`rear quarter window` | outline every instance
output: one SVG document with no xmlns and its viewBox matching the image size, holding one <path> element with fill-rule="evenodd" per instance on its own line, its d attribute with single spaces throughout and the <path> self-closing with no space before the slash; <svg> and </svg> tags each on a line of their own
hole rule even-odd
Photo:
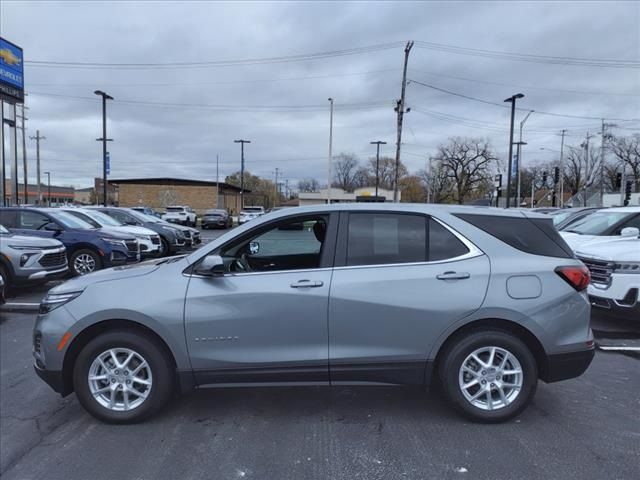
<svg viewBox="0 0 640 480">
<path fill-rule="evenodd" d="M 570 258 L 574 256 L 572 251 L 555 229 L 551 218 L 540 219 L 536 218 L 495 216 L 491 215 L 463 214 L 454 215 L 491 235 L 501 241 L 517 249 L 530 254 L 563 258 Z"/>
</svg>

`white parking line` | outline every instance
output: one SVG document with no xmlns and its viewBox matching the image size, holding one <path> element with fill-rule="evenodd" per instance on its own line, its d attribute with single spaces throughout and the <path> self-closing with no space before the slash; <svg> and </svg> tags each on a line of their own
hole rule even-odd
<svg viewBox="0 0 640 480">
<path fill-rule="evenodd" d="M 615 351 L 639 351 L 640 353 L 640 347 L 622 346 L 598 346 L 598 348 L 602 350 Z"/>
</svg>

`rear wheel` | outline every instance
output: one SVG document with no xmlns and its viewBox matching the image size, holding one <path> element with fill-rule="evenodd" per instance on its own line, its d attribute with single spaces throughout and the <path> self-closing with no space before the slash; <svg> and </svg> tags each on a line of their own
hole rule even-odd
<svg viewBox="0 0 640 480">
<path fill-rule="evenodd" d="M 79 401 L 88 412 L 100 420 L 110 423 L 134 423 L 145 419 L 156 413 L 168 402 L 174 387 L 174 378 L 172 365 L 160 346 L 140 333 L 126 330 L 118 330 L 102 334 L 90 341 L 81 351 L 74 366 L 73 377 L 74 388 Z"/>
<path fill-rule="evenodd" d="M 10 282 L 10 277 L 8 269 L 4 266 L 5 265 L 0 264 L 0 278 L 2 279 L 2 283 L 4 286 L 4 295 L 8 295 L 11 287 Z"/>
<path fill-rule="evenodd" d="M 536 391 L 538 375 L 535 359 L 529 349 L 519 338 L 505 331 L 495 330 L 475 330 L 460 338 L 444 352 L 444 356 L 440 364 L 440 377 L 442 381 L 444 393 L 457 409 L 472 420 L 487 423 L 495 423 L 505 421 L 518 415 L 529 405 Z"/>
<path fill-rule="evenodd" d="M 164 239 L 166 238 L 161 237 L 161 242 L 160 257 L 164 257 L 169 255 L 170 251 L 170 247 L 168 242 Z"/>
<path fill-rule="evenodd" d="M 101 269 L 102 267 L 102 263 L 100 257 L 95 251 L 87 249 L 82 249 L 72 253 L 70 260 L 70 266 L 73 274 L 77 276 L 85 275 Z"/>
</svg>

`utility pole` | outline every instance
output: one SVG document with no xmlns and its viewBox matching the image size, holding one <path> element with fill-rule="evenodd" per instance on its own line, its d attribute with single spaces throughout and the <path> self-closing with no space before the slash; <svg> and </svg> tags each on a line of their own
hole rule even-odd
<svg viewBox="0 0 640 480">
<path fill-rule="evenodd" d="M 244 209 L 244 167 L 245 163 L 244 156 L 244 144 L 252 142 L 248 140 L 238 139 L 240 140 L 234 140 L 234 143 L 240 143 L 241 147 L 241 190 L 240 194 L 241 198 L 240 205 L 240 210 Z"/>
<path fill-rule="evenodd" d="M 328 166 L 327 183 L 327 204 L 331 204 L 331 193 L 332 161 L 332 142 L 333 120 L 333 110 L 334 102 L 333 98 L 327 98 L 330 103 L 330 118 L 329 141 Z"/>
<path fill-rule="evenodd" d="M 40 206 L 42 205 L 41 178 L 41 174 L 40 151 L 40 141 L 46 139 L 46 137 L 40 135 L 39 129 L 36 132 L 36 136 L 30 136 L 29 138 L 32 140 L 36 140 L 36 164 L 37 186 L 37 205 Z"/>
<path fill-rule="evenodd" d="M 5 122 L 4 115 L 4 102 L 0 96 L 0 171 L 0 206 L 7 206 L 6 199 L 5 185 L 6 181 L 5 161 L 4 142 L 4 126 Z"/>
<path fill-rule="evenodd" d="M 585 173 L 587 173 L 590 160 L 589 157 L 589 141 L 595 135 L 590 135 L 588 131 L 587 132 L 585 141 L 583 144 L 585 151 Z M 583 189 L 584 191 L 584 200 L 583 204 L 586 208 L 587 204 L 587 183 L 589 179 L 585 177 L 585 181 Z"/>
<path fill-rule="evenodd" d="M 608 139 L 608 135 L 606 131 L 607 127 L 615 127 L 615 124 L 611 124 L 605 123 L 605 119 L 602 119 L 601 136 L 601 143 L 600 166 L 600 188 L 601 206 L 604 206 L 604 177 L 605 153 L 606 143 L 605 143 Z M 624 161 L 623 163 L 623 169 L 624 167 Z"/>
<path fill-rule="evenodd" d="M 413 40 L 406 43 L 404 51 L 404 59 L 403 74 L 401 92 L 401 98 L 397 102 L 395 109 L 397 113 L 397 139 L 396 150 L 395 167 L 394 190 L 394 202 L 399 202 L 399 173 L 400 157 L 402 136 L 403 118 L 405 111 L 405 98 L 408 61 L 410 52 L 414 44 Z"/>
<path fill-rule="evenodd" d="M 564 208 L 564 157 L 563 153 L 564 147 L 564 141 L 566 132 L 566 128 L 561 131 L 561 138 L 560 161 L 560 208 Z"/>
<path fill-rule="evenodd" d="M 278 186 L 278 179 L 279 169 L 280 168 L 276 167 L 275 172 L 275 188 L 274 207 L 277 206 L 278 199 L 279 195 Z"/>
<path fill-rule="evenodd" d="M 108 205 L 107 192 L 107 141 L 113 141 L 107 138 L 106 119 L 106 100 L 113 100 L 113 97 L 102 91 L 97 90 L 93 93 L 102 97 L 102 132 L 103 130 L 102 138 L 96 140 L 102 141 L 103 149 L 103 193 L 104 197 L 103 200 L 103 204 L 105 207 Z"/>
<path fill-rule="evenodd" d="M 375 144 L 376 146 L 376 174 L 375 191 L 376 201 L 377 201 L 379 186 L 379 159 L 380 145 L 386 145 L 387 143 L 388 142 L 380 141 L 373 141 L 369 143 L 371 144 Z"/>
<path fill-rule="evenodd" d="M 514 125 L 515 116 L 516 100 L 524 97 L 524 94 L 518 93 L 504 100 L 504 102 L 511 102 L 510 132 L 510 136 L 508 152 L 508 160 L 507 183 L 506 208 L 510 208 L 511 190 L 511 183 L 513 159 L 513 147 Z"/>
<path fill-rule="evenodd" d="M 43 173 L 48 176 L 48 207 L 51 207 L 51 187 L 50 176 L 50 172 L 48 171 Z"/>
<path fill-rule="evenodd" d="M 220 155 L 216 154 L 216 197 L 215 208 L 218 209 L 219 205 L 219 156 Z"/>
<path fill-rule="evenodd" d="M 26 125 L 25 123 L 27 119 L 25 115 L 25 107 L 23 102 L 21 105 L 21 116 L 22 144 L 23 168 L 24 182 L 23 187 L 24 185 L 24 204 L 28 204 L 28 170 L 26 148 Z"/>
<path fill-rule="evenodd" d="M 519 206 L 521 195 L 521 175 L 522 155 L 522 151 L 521 146 L 527 144 L 523 140 L 523 127 L 529 117 L 535 110 L 531 110 L 520 123 L 519 136 L 519 141 L 517 144 L 517 168 L 516 172 L 517 178 L 516 184 L 517 184 L 517 206 Z"/>
</svg>

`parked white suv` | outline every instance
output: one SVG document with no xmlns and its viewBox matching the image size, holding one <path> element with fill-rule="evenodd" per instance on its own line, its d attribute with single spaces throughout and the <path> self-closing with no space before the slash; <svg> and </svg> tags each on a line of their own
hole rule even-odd
<svg viewBox="0 0 640 480">
<path fill-rule="evenodd" d="M 635 238 L 630 236 L 622 239 L 594 241 L 581 245 L 575 254 L 589 268 L 591 275 L 591 281 L 587 291 L 593 308 L 613 317 L 640 321 L 640 240 L 637 228 Z"/>
<path fill-rule="evenodd" d="M 239 224 L 243 224 L 251 220 L 259 217 L 265 214 L 264 207 L 260 206 L 245 206 L 240 213 L 238 221 Z"/>
<path fill-rule="evenodd" d="M 160 217 L 164 220 L 173 223 L 181 224 L 182 225 L 195 227 L 197 222 L 197 216 L 195 212 L 188 206 L 166 206 L 166 212 Z"/>
</svg>

